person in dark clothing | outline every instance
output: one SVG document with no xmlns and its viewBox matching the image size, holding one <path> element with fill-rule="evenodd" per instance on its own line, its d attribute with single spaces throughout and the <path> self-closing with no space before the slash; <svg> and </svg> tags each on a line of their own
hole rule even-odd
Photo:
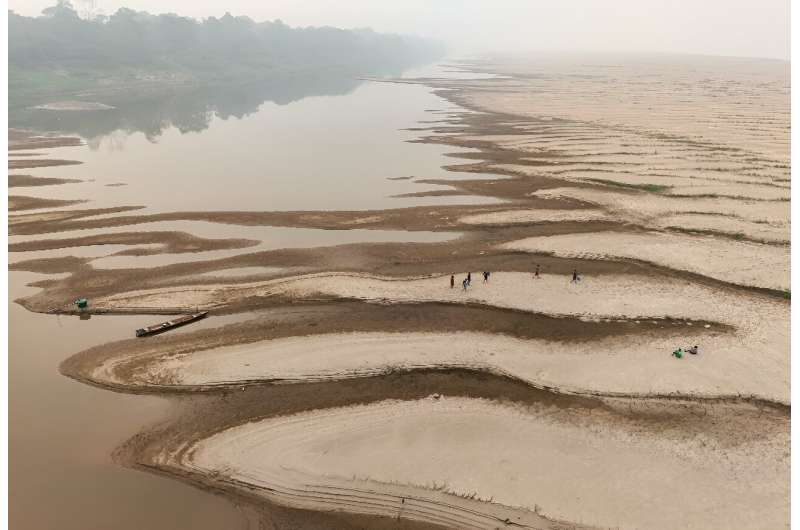
<svg viewBox="0 0 800 530">
<path fill-rule="evenodd" d="M 484 271 L 483 274 L 483 283 L 487 283 L 489 278 L 489 272 Z"/>
<path fill-rule="evenodd" d="M 466 280 L 468 285 L 472 284 L 471 283 L 471 272 L 468 272 Z"/>
<path fill-rule="evenodd" d="M 580 281 L 580 279 L 577 272 L 577 269 L 575 269 L 574 268 L 571 282 L 575 283 L 579 281 Z"/>
<path fill-rule="evenodd" d="M 454 275 L 451 275 L 450 280 L 450 287 L 451 289 L 454 288 L 455 282 Z"/>
<path fill-rule="evenodd" d="M 536 268 L 534 274 L 534 278 L 537 279 L 541 278 L 540 277 L 540 265 L 538 264 L 537 263 Z"/>
<path fill-rule="evenodd" d="M 468 280 L 465 278 L 462 282 L 462 286 L 464 291 L 466 292 L 467 290 L 468 284 Z"/>
<path fill-rule="evenodd" d="M 697 345 L 694 346 L 686 350 L 689 353 L 695 355 L 697 355 L 699 351 Z"/>
</svg>

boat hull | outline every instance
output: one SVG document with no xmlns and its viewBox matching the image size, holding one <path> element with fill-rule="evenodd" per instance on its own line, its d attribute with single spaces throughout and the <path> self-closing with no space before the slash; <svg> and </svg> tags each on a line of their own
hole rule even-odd
<svg viewBox="0 0 800 530">
<path fill-rule="evenodd" d="M 204 318 L 208 315 L 208 312 L 201 312 L 199 313 L 191 314 L 158 324 L 141 328 L 136 330 L 136 337 L 144 337 L 162 333 L 191 323 Z"/>
</svg>

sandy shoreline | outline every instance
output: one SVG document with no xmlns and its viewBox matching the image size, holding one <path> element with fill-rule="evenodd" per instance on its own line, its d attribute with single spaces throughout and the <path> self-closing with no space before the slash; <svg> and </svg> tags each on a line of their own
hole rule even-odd
<svg viewBox="0 0 800 530">
<path fill-rule="evenodd" d="M 291 490 L 292 504 L 348 506 L 353 511 L 365 511 L 370 492 L 392 491 L 392 484 L 412 484 L 416 487 L 404 494 L 417 502 L 372 504 L 368 510 L 389 515 L 401 508 L 407 518 L 421 517 L 411 511 L 418 503 L 426 509 L 422 519 L 435 521 L 438 516 L 448 526 L 485 528 L 494 521 L 459 519 L 458 499 L 450 497 L 444 510 L 435 510 L 438 499 L 425 502 L 439 488 L 455 497 L 476 495 L 481 500 L 493 499 L 483 509 L 493 506 L 520 506 L 528 509 L 528 518 L 508 516 L 513 523 L 538 527 L 546 521 L 529 520 L 541 504 L 550 518 L 595 522 L 596 527 L 618 526 L 668 529 L 687 525 L 714 526 L 727 523 L 742 528 L 766 528 L 785 519 L 785 470 L 781 473 L 781 449 L 786 447 L 786 440 L 777 442 L 774 455 L 767 456 L 759 474 L 749 469 L 747 482 L 735 478 L 740 473 L 739 450 L 746 461 L 747 447 L 727 451 L 727 458 L 720 458 L 716 450 L 695 442 L 671 445 L 643 433 L 634 435 L 556 424 L 548 414 L 470 399 L 432 398 L 418 401 L 384 402 L 366 406 L 326 410 L 255 422 L 229 429 L 197 442 L 178 463 L 204 473 L 219 473 L 235 481 L 243 481 L 268 490 L 278 497 L 284 489 Z M 754 495 L 775 514 L 772 523 L 743 507 Z M 407 454 L 427 463 L 423 468 L 407 465 Z M 619 473 L 621 469 L 648 469 L 642 474 Z M 672 503 L 651 503 L 653 498 L 672 498 Z M 341 501 L 357 493 L 365 498 Z M 754 449 L 769 454 L 768 445 Z M 585 460 L 595 462 L 588 469 Z"/>
<path fill-rule="evenodd" d="M 9 212 L 67 206 L 88 202 L 85 200 L 66 200 L 44 199 L 35 197 L 14 195 L 8 195 L 8 208 Z"/>
<path fill-rule="evenodd" d="M 468 304 L 533 313 L 556 319 L 572 318 L 591 321 L 622 320 L 661 330 L 660 337 L 645 336 L 641 340 L 628 336 L 566 347 L 556 343 L 503 343 L 501 338 L 427 335 L 416 349 L 400 335 L 390 336 L 370 356 L 357 356 L 353 348 L 333 349 L 325 361 L 312 354 L 308 372 L 291 372 L 300 352 L 277 362 L 289 372 L 273 369 L 259 372 L 256 361 L 237 376 L 240 382 L 287 380 L 304 376 L 309 379 L 350 377 L 363 371 L 364 376 L 393 368 L 404 369 L 443 366 L 484 370 L 515 377 L 533 385 L 575 392 L 613 394 L 751 395 L 760 399 L 789 403 L 788 358 L 789 325 L 787 304 L 768 297 L 716 292 L 685 281 L 667 282 L 608 275 L 573 286 L 565 277 L 544 275 L 537 281 L 522 273 L 495 273 L 489 283 L 473 286 L 467 293 L 447 287 L 445 277 L 409 280 L 377 278 L 348 274 L 317 274 L 233 285 L 217 284 L 129 293 L 95 301 L 96 308 L 177 306 L 217 310 L 240 299 L 312 300 L 322 296 L 385 304 L 446 303 L 458 306 Z M 190 385 L 237 384 L 237 377 L 219 375 L 197 381 L 181 381 L 184 365 L 178 360 L 173 375 L 151 374 L 153 385 L 172 382 Z M 703 344 L 704 357 L 690 367 L 672 362 L 668 353 L 689 340 Z M 99 383 L 110 378 L 106 367 L 87 377 Z M 468 343 L 464 348 L 448 348 L 447 343 L 460 337 Z M 326 349 L 301 342 L 299 346 L 314 352 Z M 336 366 L 337 350 L 344 364 Z M 160 362 L 172 363 L 167 353 Z M 211 357 L 225 354 L 211 351 Z M 410 327 L 405 338 L 413 337 Z M 231 360 L 237 366 L 245 361 Z M 331 336 L 333 343 L 343 342 Z"/>
<path fill-rule="evenodd" d="M 531 238 L 506 244 L 505 248 L 566 257 L 619 260 L 630 259 L 649 262 L 675 270 L 683 270 L 734 284 L 778 290 L 788 290 L 790 285 L 790 273 L 789 269 L 790 251 L 787 247 L 768 246 L 742 242 L 721 241 L 711 237 L 695 236 L 649 232 L 633 234 L 611 232 L 604 234 L 574 234 Z"/>
<path fill-rule="evenodd" d="M 503 202 L 479 205 L 441 205 L 381 210 L 263 212 L 211 211 L 137 213 L 138 206 L 66 210 L 61 200 L 13 196 L 11 210 L 42 209 L 10 216 L 11 252 L 61 252 L 15 262 L 12 269 L 67 275 L 38 282 L 41 291 L 19 302 L 33 311 L 67 310 L 78 289 L 100 311 L 185 307 L 210 309 L 213 315 L 262 312 L 240 324 L 97 346 L 73 356 L 60 367 L 67 376 L 116 391 L 170 395 L 180 404 L 174 420 L 131 439 L 117 453 L 119 461 L 226 492 L 264 510 L 265 520 L 287 517 L 298 527 L 342 525 L 394 528 L 394 521 L 450 527 L 620 528 L 775 528 L 788 518 L 789 316 L 789 170 L 780 131 L 761 130 L 751 146 L 740 125 L 697 109 L 712 131 L 704 139 L 678 126 L 683 104 L 669 103 L 660 121 L 642 122 L 632 110 L 614 102 L 615 116 L 530 91 L 546 81 L 524 75 L 529 66 L 499 62 L 492 67 L 504 77 L 484 80 L 420 80 L 463 109 L 421 126 L 418 141 L 471 149 L 447 169 L 482 175 L 474 179 L 416 181 L 449 187 L 405 196 L 479 195 Z M 304 249 L 246 250 L 259 242 L 237 237 L 213 239 L 178 230 L 138 232 L 150 223 L 199 222 L 238 226 L 450 232 L 463 235 L 445 242 L 356 243 Z M 228 257 L 147 268 L 96 269 L 84 248 L 107 246 L 123 257 L 242 249 Z M 12 131 L 9 149 L 24 151 L 80 144 L 80 140 Z M 14 175 L 9 187 L 61 184 L 76 180 Z M 69 161 L 21 156 L 10 168 L 60 166 Z M 700 343 L 701 355 L 674 359 L 671 350 Z M 570 97 L 593 90 L 589 82 L 565 90 Z M 472 285 L 465 293 L 458 287 L 466 271 L 472 271 Z M 483 269 L 494 272 L 487 284 L 480 280 Z M 574 267 L 583 281 L 569 282 Z"/>
<path fill-rule="evenodd" d="M 31 187 L 64 184 L 80 182 L 80 180 L 76 179 L 51 178 L 43 177 L 37 177 L 29 175 L 19 174 L 8 174 L 8 187 Z"/>
</svg>

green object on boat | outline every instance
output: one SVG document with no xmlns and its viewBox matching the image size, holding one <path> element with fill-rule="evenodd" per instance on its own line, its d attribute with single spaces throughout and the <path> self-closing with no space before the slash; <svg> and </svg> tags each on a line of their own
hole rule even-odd
<svg viewBox="0 0 800 530">
<path fill-rule="evenodd" d="M 81 298 L 77 300 L 76 299 L 75 304 L 79 309 L 84 309 L 88 307 L 88 300 L 84 298 Z"/>
</svg>

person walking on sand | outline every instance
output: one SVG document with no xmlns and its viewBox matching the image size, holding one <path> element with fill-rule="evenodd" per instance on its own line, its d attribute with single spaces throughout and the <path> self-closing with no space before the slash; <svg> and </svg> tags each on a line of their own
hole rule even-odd
<svg viewBox="0 0 800 530">
<path fill-rule="evenodd" d="M 580 281 L 580 278 L 577 272 L 577 269 L 574 269 L 573 272 L 571 283 L 576 283 Z"/>
<path fill-rule="evenodd" d="M 451 274 L 450 279 L 450 288 L 452 289 L 454 288 L 455 282 L 454 275 Z"/>
<path fill-rule="evenodd" d="M 466 282 L 467 280 L 467 285 L 470 285 L 471 283 L 471 272 L 468 272 L 467 275 Z"/>
<path fill-rule="evenodd" d="M 465 293 L 469 284 L 468 285 L 468 281 L 466 278 L 462 281 L 462 286 Z"/>
<path fill-rule="evenodd" d="M 534 279 L 540 279 L 540 265 L 538 264 L 537 263 L 536 268 L 534 274 Z"/>
<path fill-rule="evenodd" d="M 489 272 L 484 271 L 483 274 L 483 283 L 487 283 L 488 281 L 489 276 Z"/>
</svg>

